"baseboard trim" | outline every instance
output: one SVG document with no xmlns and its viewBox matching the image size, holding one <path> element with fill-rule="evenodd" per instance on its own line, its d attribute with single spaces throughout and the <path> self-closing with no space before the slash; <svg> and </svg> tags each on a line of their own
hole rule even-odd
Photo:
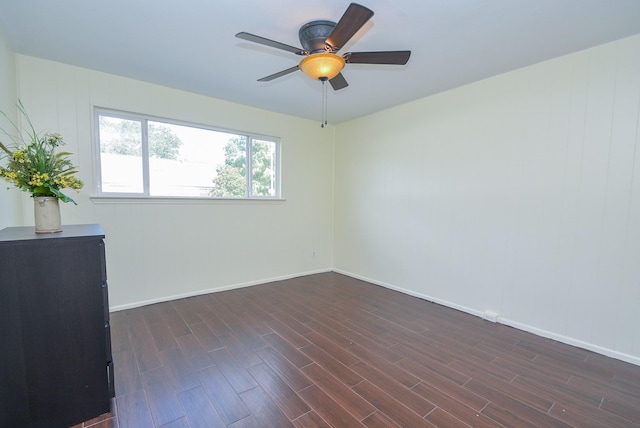
<svg viewBox="0 0 640 428">
<path fill-rule="evenodd" d="M 498 322 L 533 334 L 597 353 L 603 355 L 640 366 L 640 357 L 638 357 L 593 344 L 525 324 L 512 320 L 499 317 Z M 407 289 L 342 270 L 338 269 L 333 269 L 334 272 L 390 289 L 431 302 L 483 318 L 484 312 L 444 300 L 412 291 Z"/>
<path fill-rule="evenodd" d="M 194 291 L 175 295 L 167 296 L 115 306 L 110 307 L 110 312 L 115 312 L 149 305 L 159 303 L 207 294 L 242 288 L 274 282 L 291 279 L 304 276 L 323 273 L 332 272 L 332 269 L 321 269 L 323 270 L 310 271 L 258 280 L 235 284 L 214 288 Z"/>
<path fill-rule="evenodd" d="M 458 304 L 387 283 L 339 269 L 329 269 L 304 272 L 235 284 L 216 288 L 200 290 L 191 292 L 168 296 L 116 306 L 110 307 L 110 312 L 114 312 L 190 297 L 248 287 L 310 275 L 330 272 L 334 272 L 393 290 L 415 297 L 476 316 L 480 318 L 484 317 L 485 312 Z M 640 357 L 627 354 L 559 334 L 516 321 L 500 317 L 498 322 L 533 334 L 587 350 L 636 365 L 640 367 Z"/>
</svg>

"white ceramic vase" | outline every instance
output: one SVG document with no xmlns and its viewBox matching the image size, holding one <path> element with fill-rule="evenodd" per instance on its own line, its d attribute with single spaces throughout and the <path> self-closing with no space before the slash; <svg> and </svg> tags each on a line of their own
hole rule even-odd
<svg viewBox="0 0 640 428">
<path fill-rule="evenodd" d="M 50 233 L 62 231 L 60 210 L 58 198 L 49 196 L 34 196 L 35 233 Z"/>
</svg>

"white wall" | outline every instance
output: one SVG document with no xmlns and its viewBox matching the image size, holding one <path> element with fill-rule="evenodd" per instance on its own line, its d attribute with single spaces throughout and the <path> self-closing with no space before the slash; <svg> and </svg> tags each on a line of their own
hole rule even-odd
<svg viewBox="0 0 640 428">
<path fill-rule="evenodd" d="M 4 112 L 14 123 L 17 123 L 17 116 L 16 101 L 17 103 L 16 90 L 15 55 L 2 28 L 0 28 L 0 77 L 0 110 Z M 21 226 L 21 206 L 19 191 L 15 189 L 7 189 L 8 185 L 4 180 L 0 180 L 0 230 L 6 227 Z M 10 125 L 4 117 L 0 116 L 0 127 L 7 131 L 11 130 Z M 7 142 L 6 137 L 0 134 L 0 139 L 3 143 Z"/>
<path fill-rule="evenodd" d="M 640 364 L 640 35 L 489 79 L 344 124 L 336 128 L 335 183 L 335 269 L 342 272 L 481 315 L 488 310 L 498 313 L 502 322 Z"/>
<path fill-rule="evenodd" d="M 63 223 L 101 223 L 106 234 L 110 303 L 113 310 L 180 296 L 250 284 L 330 269 L 332 245 L 332 184 L 333 128 L 321 129 L 317 123 L 115 76 L 25 56 L 17 55 L 18 92 L 37 129 L 61 132 L 69 150 L 74 154 L 86 187 L 75 197 L 79 205 L 62 204 Z M 282 146 L 283 202 L 247 201 L 180 203 L 97 203 L 89 198 L 96 193 L 94 150 L 92 132 L 92 110 L 94 106 L 137 112 L 231 129 L 281 137 Z M 25 224 L 33 224 L 32 215 L 24 215 Z M 31 202 L 27 197 L 23 201 L 28 214 Z"/>
</svg>

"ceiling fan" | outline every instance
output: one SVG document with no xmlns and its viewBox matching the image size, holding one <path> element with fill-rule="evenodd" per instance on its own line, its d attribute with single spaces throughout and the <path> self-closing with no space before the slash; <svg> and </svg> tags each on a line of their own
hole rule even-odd
<svg viewBox="0 0 640 428">
<path fill-rule="evenodd" d="M 326 20 L 315 20 L 303 25 L 299 31 L 299 40 L 303 48 L 292 46 L 242 31 L 235 36 L 241 39 L 279 49 L 285 50 L 304 57 L 298 65 L 259 79 L 261 82 L 270 81 L 300 70 L 310 77 L 324 82 L 328 80 L 335 91 L 349 86 L 341 72 L 346 63 L 369 64 L 381 64 L 402 65 L 406 64 L 411 54 L 409 50 L 395 51 L 361 52 L 348 52 L 341 55 L 336 54 L 351 38 L 375 13 L 371 10 L 356 3 L 351 3 L 343 15 L 337 23 Z"/>
</svg>

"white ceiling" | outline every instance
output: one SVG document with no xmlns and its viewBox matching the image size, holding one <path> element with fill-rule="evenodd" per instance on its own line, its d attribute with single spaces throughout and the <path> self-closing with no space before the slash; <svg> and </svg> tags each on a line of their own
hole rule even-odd
<svg viewBox="0 0 640 428">
<path fill-rule="evenodd" d="M 34 56 L 146 81 L 269 110 L 319 121 L 321 117 L 321 84 L 298 72 L 263 84 L 256 79 L 296 65 L 300 58 L 294 54 L 244 41 L 234 37 L 237 32 L 244 31 L 298 47 L 298 27 L 309 21 L 319 19 L 338 21 L 349 4 L 348 0 L 64 0 L 0 0 L 0 25 L 16 53 Z M 362 4 L 376 13 L 342 51 L 411 50 L 412 56 L 406 66 L 348 64 L 343 72 L 350 86 L 340 91 L 329 90 L 329 121 L 335 124 L 548 59 L 640 33 L 640 0 L 360 0 Z"/>
</svg>

